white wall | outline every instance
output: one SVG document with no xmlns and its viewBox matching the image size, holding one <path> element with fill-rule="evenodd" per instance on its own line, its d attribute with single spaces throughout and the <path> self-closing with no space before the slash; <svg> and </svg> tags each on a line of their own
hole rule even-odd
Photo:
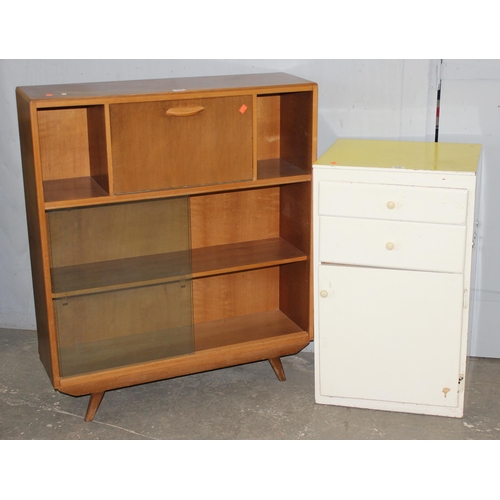
<svg viewBox="0 0 500 500">
<path fill-rule="evenodd" d="M 439 141 L 478 143 L 483 145 L 483 161 L 481 177 L 480 208 L 478 234 L 478 279 L 474 295 L 475 303 L 470 348 L 470 354 L 474 356 L 500 358 L 500 218 L 500 143 L 500 60 L 443 60 L 441 72 L 442 85 Z"/>
<path fill-rule="evenodd" d="M 244 60 L 0 60 L 0 312 L 0 327 L 35 329 L 35 321 L 29 256 L 15 100 L 15 86 L 135 79 L 269 72 L 283 71 L 317 82 L 319 87 L 318 155 L 322 154 L 338 137 L 381 138 L 418 140 L 433 139 L 434 134 L 435 92 L 437 62 L 433 60 Z"/>
</svg>

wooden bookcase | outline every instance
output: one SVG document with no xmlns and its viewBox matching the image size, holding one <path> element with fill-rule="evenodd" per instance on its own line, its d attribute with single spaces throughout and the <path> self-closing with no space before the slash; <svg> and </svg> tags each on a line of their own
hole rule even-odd
<svg viewBox="0 0 500 500">
<path fill-rule="evenodd" d="M 280 357 L 301 351 L 312 339 L 312 166 L 316 156 L 317 84 L 286 74 L 264 74 L 215 77 L 23 87 L 16 89 L 40 358 L 55 388 L 68 395 L 91 395 L 85 420 L 92 421 L 105 391 L 228 366 L 268 359 L 280 381 L 285 379 Z"/>
</svg>

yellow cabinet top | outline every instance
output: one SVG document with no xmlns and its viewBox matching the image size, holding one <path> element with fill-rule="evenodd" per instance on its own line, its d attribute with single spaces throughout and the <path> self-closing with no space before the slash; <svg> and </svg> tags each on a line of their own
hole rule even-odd
<svg viewBox="0 0 500 500">
<path fill-rule="evenodd" d="M 383 140 L 339 139 L 316 161 L 315 165 L 386 168 L 396 168 L 412 170 L 421 170 L 476 173 L 482 146 L 478 144 L 421 142 Z"/>
</svg>

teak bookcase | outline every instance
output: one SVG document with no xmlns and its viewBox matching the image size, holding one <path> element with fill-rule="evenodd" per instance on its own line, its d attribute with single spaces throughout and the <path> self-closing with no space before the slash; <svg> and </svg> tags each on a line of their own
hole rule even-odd
<svg viewBox="0 0 500 500">
<path fill-rule="evenodd" d="M 16 89 L 40 358 L 56 390 L 73 396 L 91 395 L 85 420 L 92 421 L 105 392 L 109 390 L 268 358 L 279 380 L 286 379 L 279 357 L 299 352 L 312 340 L 312 166 L 316 156 L 317 84 L 284 73 L 25 87 Z"/>
</svg>

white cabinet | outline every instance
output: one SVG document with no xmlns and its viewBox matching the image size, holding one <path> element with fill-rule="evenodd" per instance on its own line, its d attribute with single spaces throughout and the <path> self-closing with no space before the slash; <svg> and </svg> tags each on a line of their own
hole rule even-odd
<svg viewBox="0 0 500 500">
<path fill-rule="evenodd" d="M 316 403 L 459 417 L 463 414 L 474 234 L 476 223 L 475 217 L 476 183 L 481 154 L 480 145 L 357 140 L 343 140 L 337 142 L 314 164 L 314 274 Z"/>
</svg>

